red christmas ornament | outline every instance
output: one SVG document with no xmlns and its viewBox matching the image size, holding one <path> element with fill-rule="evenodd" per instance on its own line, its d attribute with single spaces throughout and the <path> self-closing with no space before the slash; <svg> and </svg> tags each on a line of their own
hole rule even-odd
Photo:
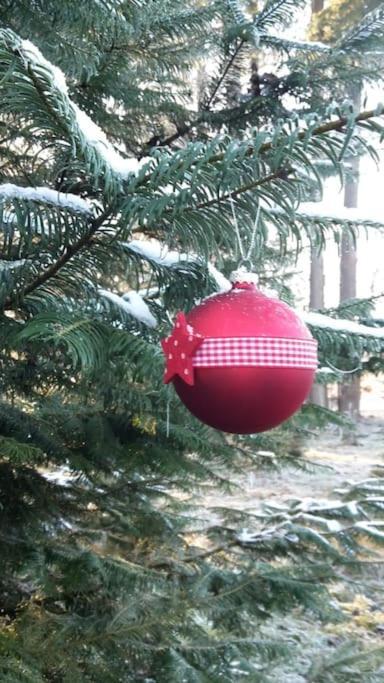
<svg viewBox="0 0 384 683">
<path fill-rule="evenodd" d="M 306 326 L 290 307 L 279 300 L 270 298 L 260 292 L 252 282 L 234 282 L 231 291 L 215 295 L 205 300 L 187 315 L 179 313 L 172 334 L 161 342 L 166 358 L 165 383 L 172 381 L 179 396 L 188 409 L 203 422 L 222 431 L 241 434 L 261 432 L 276 426 L 292 415 L 303 403 L 311 388 L 317 364 L 316 343 Z"/>
</svg>

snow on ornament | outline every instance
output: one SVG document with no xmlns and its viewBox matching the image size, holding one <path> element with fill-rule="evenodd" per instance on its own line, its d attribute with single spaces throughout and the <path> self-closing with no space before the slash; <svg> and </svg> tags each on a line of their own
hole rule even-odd
<svg viewBox="0 0 384 683">
<path fill-rule="evenodd" d="M 291 416 L 302 404 L 310 391 L 317 365 L 317 344 L 304 323 L 292 309 L 282 301 L 268 297 L 256 288 L 254 276 L 243 275 L 234 282 L 231 291 L 208 297 L 186 316 L 182 313 L 178 313 L 172 334 L 161 342 L 166 359 L 165 383 L 172 382 L 180 398 L 193 415 L 214 428 L 230 433 L 247 434 L 265 431 L 278 425 Z"/>
</svg>

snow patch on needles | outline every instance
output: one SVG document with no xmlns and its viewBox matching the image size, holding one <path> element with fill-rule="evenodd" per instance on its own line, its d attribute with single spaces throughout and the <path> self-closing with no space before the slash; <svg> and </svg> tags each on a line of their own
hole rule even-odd
<svg viewBox="0 0 384 683">
<path fill-rule="evenodd" d="M 122 245 L 141 256 L 161 265 L 166 267 L 170 267 L 182 261 L 195 261 L 190 255 L 170 249 L 156 240 L 133 240 Z"/>
<path fill-rule="evenodd" d="M 300 313 L 303 320 L 308 324 L 314 327 L 326 329 L 346 334 L 353 334 L 366 337 L 373 337 L 381 339 L 384 339 L 384 329 L 380 328 L 366 326 L 353 321 L 342 319 L 336 319 L 319 313 L 311 312 Z"/>
<path fill-rule="evenodd" d="M 92 209 L 87 201 L 71 193 L 62 193 L 44 186 L 38 187 L 22 187 L 9 183 L 0 185 L 0 200 L 13 199 L 18 199 L 28 201 L 36 201 L 46 203 L 65 209 L 69 209 L 83 214 L 92 215 Z"/>
<path fill-rule="evenodd" d="M 77 124 L 83 136 L 89 145 L 94 147 L 114 173 L 124 178 L 131 174 L 138 174 L 142 167 L 154 160 L 150 157 L 144 157 L 140 159 L 132 158 L 124 158 L 116 151 L 108 140 L 104 132 L 92 120 L 87 114 L 78 107 L 75 103 L 71 102 L 71 106 L 75 115 Z"/>
<path fill-rule="evenodd" d="M 224 292 L 229 291 L 232 287 L 231 283 L 216 267 L 209 263 L 205 263 L 201 257 L 193 253 L 189 254 L 170 249 L 156 240 L 133 240 L 122 245 L 143 257 L 165 267 L 171 267 L 182 262 L 186 262 L 206 265 L 208 271 L 212 278 L 216 283 L 219 291 Z"/>
<path fill-rule="evenodd" d="M 155 240 L 134 240 L 130 242 L 122 242 L 123 246 L 145 258 L 166 267 L 170 267 L 183 261 L 204 264 L 203 260 L 195 254 L 189 254 L 171 250 L 166 246 Z M 304 322 L 314 327 L 332 330 L 347 334 L 353 334 L 366 337 L 384 338 L 384 329 L 366 326 L 349 320 L 341 319 L 336 319 L 319 313 L 311 312 L 298 312 Z M 211 264 L 206 264 L 210 274 L 215 281 L 220 292 L 224 292 L 229 291 L 232 287 L 231 282 Z"/>
<path fill-rule="evenodd" d="M 126 178 L 131 174 L 138 174 L 142 167 L 154 160 L 150 157 L 144 157 L 140 159 L 132 158 L 125 158 L 119 154 L 108 140 L 105 134 L 96 123 L 69 98 L 68 89 L 65 76 L 62 70 L 47 60 L 36 46 L 28 40 L 22 40 L 20 46 L 25 60 L 38 70 L 42 68 L 51 76 L 52 87 L 59 91 L 66 100 L 69 108 L 72 112 L 79 131 L 87 144 L 95 149 L 105 162 L 116 175 Z"/>
<path fill-rule="evenodd" d="M 225 292 L 230 291 L 232 287 L 232 283 L 214 266 L 209 263 L 207 265 L 208 271 L 211 276 L 216 283 L 218 287 L 219 292 Z"/>
<path fill-rule="evenodd" d="M 335 371 L 328 367 L 321 367 L 317 369 L 316 374 L 319 375 L 319 374 L 324 375 L 330 375 L 335 376 L 333 375 L 337 374 Z"/>
<path fill-rule="evenodd" d="M 357 224 L 364 224 L 371 223 L 384 225 L 383 217 L 377 213 L 363 212 L 356 208 L 351 208 L 343 207 L 335 208 L 323 202 L 309 202 L 300 204 L 295 214 L 298 216 L 312 218 L 319 218 L 319 220 L 325 220 L 337 222 L 349 222 Z"/>
<path fill-rule="evenodd" d="M 149 327 L 154 328 L 157 326 L 157 321 L 151 312 L 148 306 L 143 299 L 137 292 L 133 291 L 120 296 L 108 290 L 102 289 L 98 289 L 98 294 L 108 300 L 123 311 Z"/>
<path fill-rule="evenodd" d="M 32 66 L 39 68 L 43 67 L 45 69 L 52 75 L 52 85 L 64 94 L 68 96 L 68 90 L 65 76 L 62 70 L 54 65 L 45 58 L 37 47 L 30 40 L 21 40 L 21 49 L 27 61 L 32 64 Z"/>
<path fill-rule="evenodd" d="M 16 268 L 20 268 L 23 267 L 27 262 L 28 264 L 28 259 L 20 259 L 12 261 L 11 261 L 0 259 L 0 272 L 1 270 L 5 271 L 9 271 Z"/>
</svg>

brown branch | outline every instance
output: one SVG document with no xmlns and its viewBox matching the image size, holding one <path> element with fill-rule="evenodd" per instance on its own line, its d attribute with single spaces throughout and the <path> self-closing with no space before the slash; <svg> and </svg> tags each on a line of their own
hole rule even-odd
<svg viewBox="0 0 384 683">
<path fill-rule="evenodd" d="M 150 148 L 151 146 L 160 147 L 168 146 L 176 140 L 190 132 L 192 129 L 199 121 L 197 120 L 189 125 L 177 126 L 177 131 L 173 134 L 162 140 L 155 137 L 156 142 L 153 144 L 147 143 L 145 148 Z"/>
<path fill-rule="evenodd" d="M 310 137 L 315 137 L 333 131 L 339 131 L 350 122 L 350 119 L 346 117 L 341 117 L 334 121 L 330 121 L 319 126 L 312 131 Z M 381 115 L 384 113 L 384 106 L 379 112 L 375 109 L 361 112 L 355 116 L 354 123 L 359 123 Z M 259 148 L 259 154 L 268 151 L 273 148 L 273 142 L 271 141 L 262 144 Z M 210 157 L 209 162 L 214 163 L 218 161 L 222 161 L 225 156 L 225 152 L 222 152 Z M 298 133 L 298 139 L 301 140 L 307 136 L 308 131 L 304 130 Z M 250 156 L 254 153 L 254 148 L 251 144 L 247 151 L 246 155 Z"/>
</svg>

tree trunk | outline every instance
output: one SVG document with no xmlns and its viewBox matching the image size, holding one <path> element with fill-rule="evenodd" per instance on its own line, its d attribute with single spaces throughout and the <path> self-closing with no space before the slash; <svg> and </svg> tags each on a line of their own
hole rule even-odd
<svg viewBox="0 0 384 683">
<path fill-rule="evenodd" d="M 320 309 L 324 307 L 324 261 L 323 254 L 318 252 L 315 247 L 311 247 L 310 282 L 310 298 L 309 305 L 312 310 Z M 327 386 L 314 383 L 310 396 L 311 402 L 324 407 L 328 406 L 327 393 Z M 312 14 L 319 12 L 324 8 L 324 0 L 312 0 Z"/>
<path fill-rule="evenodd" d="M 324 308 L 324 269 L 323 254 L 318 252 L 315 247 L 311 247 L 310 283 L 310 300 L 309 305 L 312 310 L 320 309 Z"/>
<path fill-rule="evenodd" d="M 311 310 L 323 309 L 324 305 L 324 262 L 322 253 L 319 254 L 315 247 L 311 247 L 310 281 L 310 298 L 309 305 Z M 309 399 L 314 404 L 324 407 L 328 407 L 327 389 L 326 385 L 315 383 L 312 388 Z"/>
<path fill-rule="evenodd" d="M 356 288 L 357 254 L 355 246 L 347 230 L 343 230 L 341 244 L 340 267 L 340 303 L 356 297 L 357 290 Z M 355 375 L 339 385 L 339 410 L 344 413 L 348 414 L 351 418 L 357 419 L 359 415 L 360 401 L 360 377 Z M 350 163 L 352 172 L 351 178 L 346 181 L 344 193 L 344 206 L 348 208 L 356 208 L 358 204 L 359 166 L 359 157 L 353 157 Z M 358 87 L 352 90 L 351 95 L 355 108 L 358 109 L 361 102 L 361 88 Z"/>
</svg>

